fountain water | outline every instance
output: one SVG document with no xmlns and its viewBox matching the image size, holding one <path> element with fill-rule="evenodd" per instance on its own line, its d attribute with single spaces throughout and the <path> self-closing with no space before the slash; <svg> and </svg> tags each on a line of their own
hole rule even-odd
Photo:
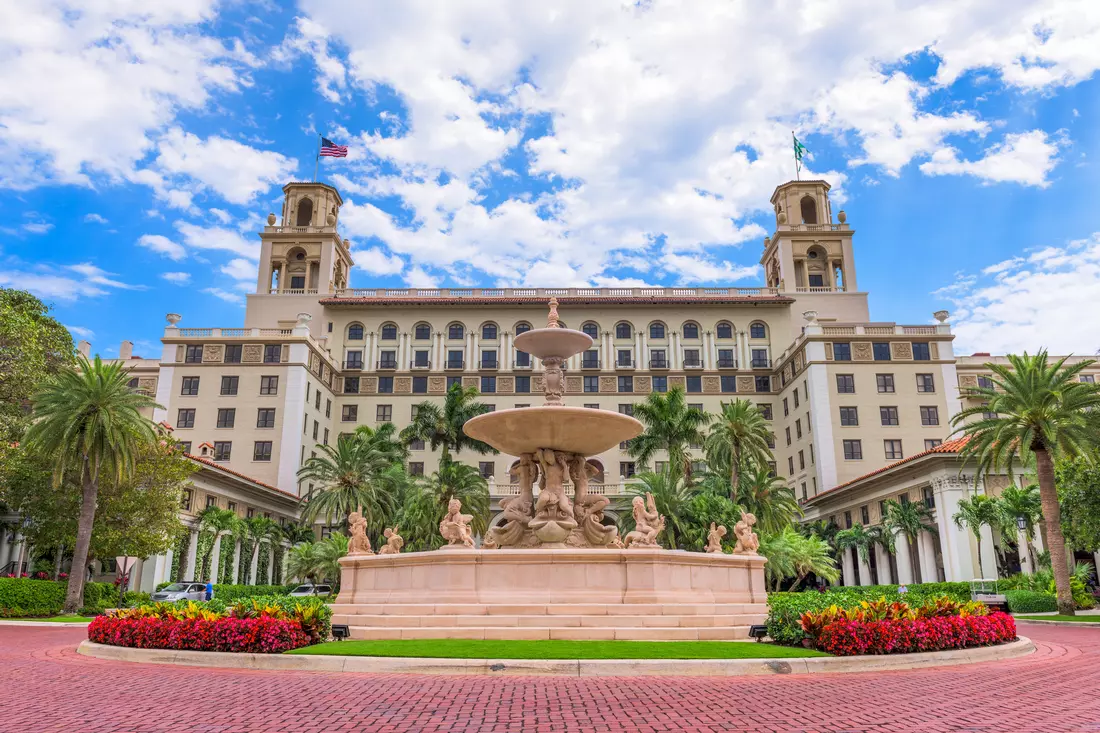
<svg viewBox="0 0 1100 733">
<path fill-rule="evenodd" d="M 642 433 L 643 426 L 635 418 L 614 412 L 565 406 L 563 362 L 592 346 L 589 335 L 559 326 L 556 300 L 551 300 L 547 327 L 517 335 L 514 346 L 542 360 L 545 405 L 486 413 L 468 421 L 463 429 L 470 436 L 519 459 L 515 469 L 521 492 L 501 501 L 505 524 L 491 530 L 481 549 L 474 549 L 461 509 L 454 501 L 439 529 L 450 542 L 445 552 L 349 555 L 341 560 L 341 591 L 333 606 L 334 622 L 348 624 L 354 638 L 619 639 L 746 639 L 750 625 L 762 623 L 767 611 L 763 577 L 764 558 L 754 554 L 693 553 L 660 549 L 655 540 L 664 522 L 652 502 L 635 496 L 632 507 L 636 528 L 621 542 L 615 529 L 602 523 L 609 498 L 588 493 L 588 458 Z"/>
</svg>

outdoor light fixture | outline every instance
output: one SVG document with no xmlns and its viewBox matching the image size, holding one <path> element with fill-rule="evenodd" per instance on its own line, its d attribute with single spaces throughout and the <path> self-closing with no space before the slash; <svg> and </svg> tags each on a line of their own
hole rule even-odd
<svg viewBox="0 0 1100 733">
<path fill-rule="evenodd" d="M 331 627 L 331 631 L 333 638 L 339 641 L 350 637 L 350 630 L 348 625 L 342 624 L 333 624 Z"/>
<path fill-rule="evenodd" d="M 761 642 L 767 635 L 767 627 L 764 625 L 751 625 L 749 631 L 749 636 L 753 638 L 758 642 Z"/>
<path fill-rule="evenodd" d="M 1027 526 L 1027 521 L 1023 516 L 1018 516 L 1016 521 L 1018 529 L 1022 531 L 1026 530 Z"/>
</svg>

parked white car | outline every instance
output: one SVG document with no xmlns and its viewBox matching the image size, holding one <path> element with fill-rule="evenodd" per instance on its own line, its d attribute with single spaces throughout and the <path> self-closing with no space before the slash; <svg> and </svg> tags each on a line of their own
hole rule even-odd
<svg viewBox="0 0 1100 733">
<path fill-rule="evenodd" d="M 292 597 L 311 597 L 328 598 L 332 592 L 331 586 L 327 585 L 320 585 L 304 584 L 295 588 L 289 595 Z"/>
<path fill-rule="evenodd" d="M 201 583 L 174 583 L 152 594 L 151 600 L 161 602 L 172 602 L 182 600 L 193 600 L 200 601 L 205 600 L 206 588 L 205 584 Z"/>
</svg>

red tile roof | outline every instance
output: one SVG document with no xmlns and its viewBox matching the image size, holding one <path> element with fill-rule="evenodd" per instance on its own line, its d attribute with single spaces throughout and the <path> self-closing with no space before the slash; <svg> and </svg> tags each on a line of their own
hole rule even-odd
<svg viewBox="0 0 1100 733">
<path fill-rule="evenodd" d="M 298 495 L 278 488 L 231 469 L 210 459 L 190 454 L 183 454 L 188 458 L 205 466 L 215 468 L 221 471 L 245 480 L 267 489 L 278 492 L 296 499 L 300 498 Z"/>
<path fill-rule="evenodd" d="M 947 441 L 933 448 L 917 453 L 838 485 L 808 499 L 804 504 L 810 504 L 823 497 L 830 496 L 836 492 L 859 482 L 928 456 L 936 454 L 958 454 L 969 441 L 969 435 Z"/>
</svg>

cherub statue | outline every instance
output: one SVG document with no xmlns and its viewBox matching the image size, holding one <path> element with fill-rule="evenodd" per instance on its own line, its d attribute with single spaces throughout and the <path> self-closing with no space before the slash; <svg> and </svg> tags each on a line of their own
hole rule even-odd
<svg viewBox="0 0 1100 733">
<path fill-rule="evenodd" d="M 749 554 L 754 555 L 758 553 L 759 545 L 759 537 L 751 530 L 756 522 L 756 518 L 752 513 L 742 512 L 741 519 L 734 527 L 734 533 L 737 539 L 736 545 L 734 551 L 735 554 Z"/>
<path fill-rule="evenodd" d="M 522 543 L 528 531 L 528 523 L 532 517 L 533 501 L 533 484 L 538 472 L 538 465 L 533 454 L 522 454 L 519 461 L 509 472 L 518 478 L 519 494 L 501 499 L 500 504 L 504 518 L 502 526 L 491 529 L 482 547 L 492 538 L 494 545 L 509 546 L 517 545 Z"/>
<path fill-rule="evenodd" d="M 366 555 L 373 554 L 367 532 L 368 523 L 362 514 L 362 509 L 360 506 L 356 511 L 349 514 L 348 520 L 350 531 L 350 536 L 348 546 L 348 555 Z"/>
<path fill-rule="evenodd" d="M 542 475 L 540 479 L 541 491 L 535 506 L 537 516 L 545 513 L 550 519 L 565 518 L 571 518 L 573 514 L 572 506 L 563 486 L 565 475 L 568 468 L 569 453 L 547 449 L 541 449 L 535 454 L 542 468 Z"/>
<path fill-rule="evenodd" d="M 403 538 L 398 534 L 397 526 L 385 529 L 383 534 L 386 539 L 386 544 L 380 549 L 378 554 L 382 555 L 399 554 L 403 546 L 404 542 Z"/>
<path fill-rule="evenodd" d="M 610 499 L 602 495 L 588 493 L 589 479 L 598 473 L 598 469 L 587 462 L 584 454 L 575 454 L 569 464 L 569 473 L 574 485 L 574 517 L 588 545 L 602 547 L 608 543 L 616 531 L 614 527 L 608 527 L 601 524 L 604 517 L 603 511 L 610 503 Z"/>
<path fill-rule="evenodd" d="M 656 509 L 655 502 L 652 493 L 647 493 L 645 499 L 639 496 L 634 497 L 632 501 L 632 513 L 635 523 L 635 530 L 627 534 L 625 541 L 625 547 L 659 547 L 656 539 L 659 533 L 664 529 L 666 520 Z"/>
<path fill-rule="evenodd" d="M 455 547 L 461 545 L 471 549 L 475 546 L 468 523 L 474 519 L 472 515 L 461 514 L 461 501 L 456 498 L 451 498 L 448 504 L 448 512 L 439 525 L 440 532 L 444 539 L 448 540 L 448 546 Z"/>
<path fill-rule="evenodd" d="M 721 540 L 727 535 L 727 530 L 725 526 L 717 525 L 712 521 L 708 535 L 708 541 L 705 550 L 708 553 L 722 553 Z"/>
</svg>

